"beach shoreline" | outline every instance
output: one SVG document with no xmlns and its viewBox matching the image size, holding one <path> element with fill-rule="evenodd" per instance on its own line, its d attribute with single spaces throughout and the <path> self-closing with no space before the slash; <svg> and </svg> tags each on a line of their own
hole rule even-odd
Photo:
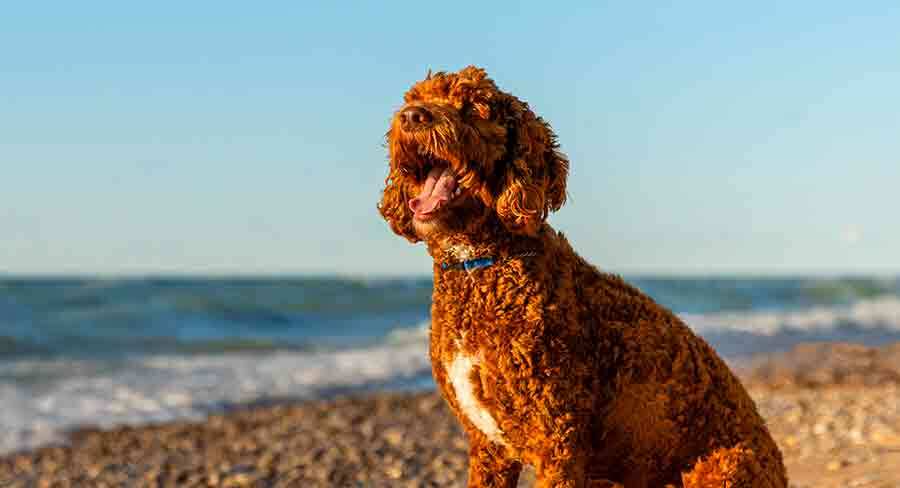
<svg viewBox="0 0 900 488">
<path fill-rule="evenodd" d="M 42 448 L 0 456 L 0 487 L 61 486 L 240 486 L 269 487 L 306 486 L 428 486 L 465 487 L 467 441 L 440 396 L 434 391 L 414 392 L 377 392 L 337 397 L 325 400 L 246 405 L 198 422 L 183 421 L 104 430 L 87 427 L 71 432 L 68 445 Z M 797 347 L 792 352 L 760 357 L 739 372 L 784 454 L 792 486 L 815 488 L 856 486 L 900 488 L 900 396 L 900 343 L 878 348 L 847 344 L 810 344 Z M 532 486 L 527 473 L 519 486 Z"/>
</svg>

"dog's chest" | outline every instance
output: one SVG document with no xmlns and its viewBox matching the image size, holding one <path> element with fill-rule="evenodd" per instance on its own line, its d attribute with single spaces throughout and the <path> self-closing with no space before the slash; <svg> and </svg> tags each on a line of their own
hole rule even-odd
<svg viewBox="0 0 900 488">
<path fill-rule="evenodd" d="M 504 444 L 503 434 L 498 425 L 494 415 L 481 399 L 480 394 L 483 390 L 481 383 L 480 366 L 481 360 L 478 355 L 468 354 L 459 347 L 450 354 L 444 364 L 449 388 L 455 398 L 460 413 L 466 417 L 468 421 L 484 434 L 491 441 Z"/>
</svg>

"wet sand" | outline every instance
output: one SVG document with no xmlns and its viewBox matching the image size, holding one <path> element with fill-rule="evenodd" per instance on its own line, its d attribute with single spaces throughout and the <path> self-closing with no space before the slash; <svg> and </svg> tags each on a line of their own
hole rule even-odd
<svg viewBox="0 0 900 488">
<path fill-rule="evenodd" d="M 381 393 L 319 401 L 242 408 L 198 422 L 178 422 L 105 431 L 85 429 L 72 433 L 68 446 L 49 447 L 0 457 L 0 487 L 138 487 L 243 486 L 264 487 L 313 486 L 334 487 L 465 487 L 467 441 L 439 396 L 433 392 L 416 393 Z M 784 453 L 792 486 L 815 488 L 846 487 L 900 487 L 900 344 L 877 349 L 834 344 L 801 346 L 788 353 L 756 359 L 740 373 Z M 531 486 L 532 476 L 526 472 L 520 486 Z"/>
</svg>

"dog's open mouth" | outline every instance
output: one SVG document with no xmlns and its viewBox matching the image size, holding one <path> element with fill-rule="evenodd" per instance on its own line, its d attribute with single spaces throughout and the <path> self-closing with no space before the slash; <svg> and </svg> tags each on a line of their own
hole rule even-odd
<svg viewBox="0 0 900 488">
<path fill-rule="evenodd" d="M 460 197 L 463 192 L 457 181 L 456 176 L 448 164 L 442 161 L 436 161 L 430 168 L 426 167 L 423 171 L 428 171 L 419 194 L 408 202 L 409 207 L 414 213 L 415 219 L 422 221 L 431 220 L 443 208 L 448 206 Z"/>
</svg>

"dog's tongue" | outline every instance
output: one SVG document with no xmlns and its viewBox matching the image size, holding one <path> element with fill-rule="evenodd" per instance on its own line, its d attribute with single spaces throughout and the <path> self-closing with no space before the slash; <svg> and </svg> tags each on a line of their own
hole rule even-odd
<svg viewBox="0 0 900 488">
<path fill-rule="evenodd" d="M 450 200 L 452 193 L 456 188 L 457 182 L 452 172 L 449 167 L 438 167 L 433 168 L 429 173 L 419 195 L 408 202 L 409 208 L 414 212 L 416 217 L 420 218 L 424 217 L 438 209 L 441 205 Z"/>
</svg>

